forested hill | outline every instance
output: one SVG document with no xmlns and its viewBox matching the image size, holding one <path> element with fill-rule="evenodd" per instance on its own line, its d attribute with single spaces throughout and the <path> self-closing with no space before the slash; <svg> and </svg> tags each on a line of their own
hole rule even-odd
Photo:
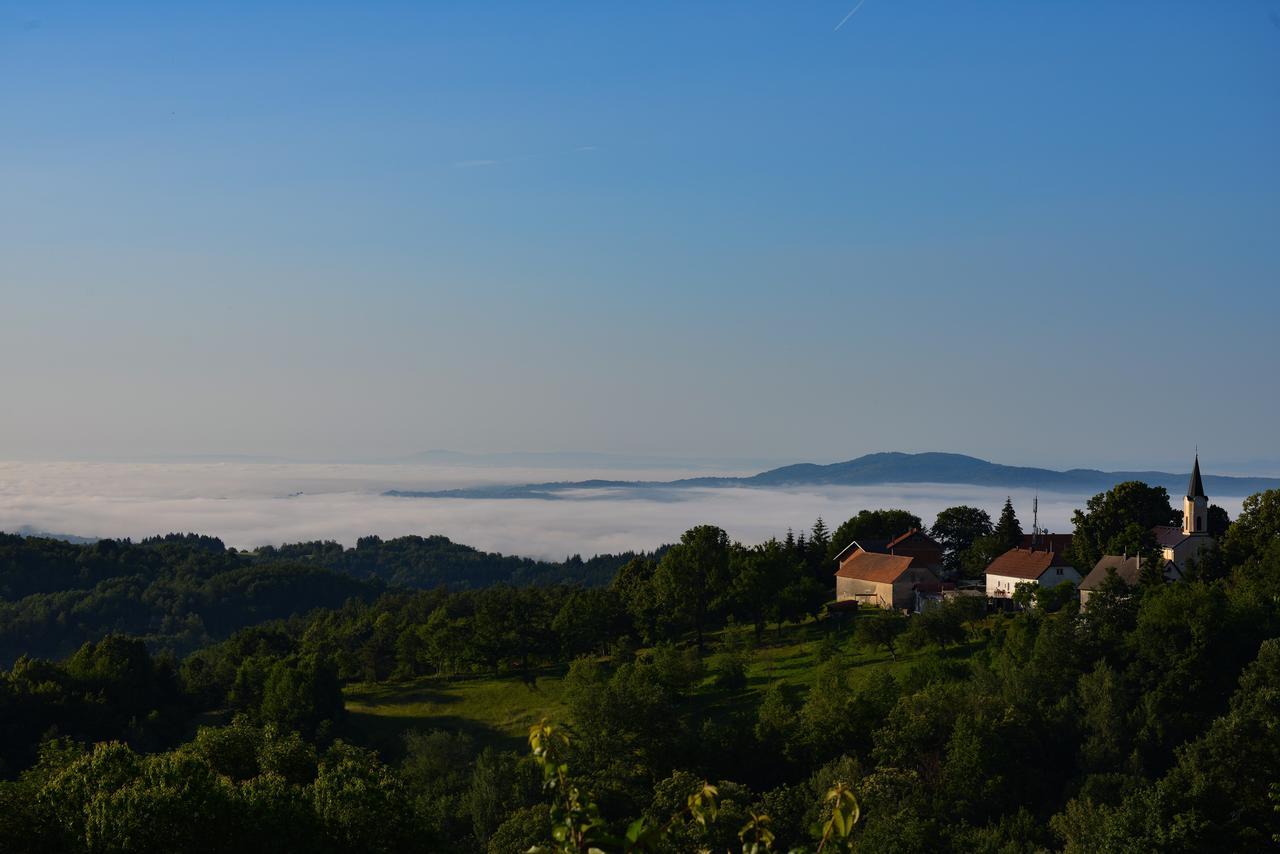
<svg viewBox="0 0 1280 854">
<path fill-rule="evenodd" d="M 586 560 L 577 554 L 558 562 L 481 551 L 439 535 L 426 537 L 408 536 L 387 540 L 374 536 L 360 538 L 354 548 L 346 548 L 333 541 L 318 541 L 261 548 L 252 553 L 252 558 L 258 562 L 293 561 L 319 566 L 362 579 L 377 580 L 392 586 L 426 589 L 441 586 L 462 589 L 484 587 L 500 583 L 525 584 L 580 583 L 591 585 L 607 584 L 622 565 L 639 555 L 633 552 L 595 556 Z"/>
<path fill-rule="evenodd" d="M 387 491 L 387 495 L 405 497 L 512 498 L 557 499 L 563 491 L 583 489 L 637 489 L 661 491 L 700 487 L 725 487 L 854 486 L 915 483 L 957 484 L 1009 488 L 1026 488 L 1082 494 L 1106 490 L 1122 482 L 1135 480 L 1166 488 L 1174 497 L 1184 494 L 1190 474 L 1155 471 L 1104 471 L 1092 469 L 1053 470 L 1042 468 L 1004 465 L 965 455 L 933 452 L 912 454 L 889 452 L 870 454 L 847 461 L 829 464 L 800 463 L 773 469 L 746 477 L 700 477 L 666 482 L 601 480 L 489 486 L 439 491 Z M 1280 487 L 1280 478 L 1205 475 L 1202 480 L 1209 495 L 1240 496 Z"/>
<path fill-rule="evenodd" d="M 829 484 L 834 485 L 865 485 L 889 483 L 937 483 L 1030 488 L 1063 491 L 1091 491 L 1104 490 L 1124 481 L 1142 481 L 1150 485 L 1163 486 L 1174 496 L 1183 495 L 1191 474 L 1156 471 L 1104 471 L 1093 469 L 1072 469 L 1064 471 L 1033 467 L 1002 465 L 966 455 L 936 452 L 911 454 L 893 452 L 870 454 L 851 460 L 827 465 L 801 464 L 774 469 L 743 479 L 751 485 Z M 1280 486 L 1280 478 L 1208 476 L 1202 478 L 1209 494 L 1241 496 Z"/>
<path fill-rule="evenodd" d="M 251 552 L 228 549 L 218 538 L 189 534 L 150 538 L 138 543 L 110 539 L 88 544 L 0 533 L 0 663 L 8 664 L 22 654 L 54 658 L 71 654 L 83 643 L 115 632 L 143 637 L 155 649 L 185 652 L 223 638 L 240 627 L 307 613 L 318 608 L 337 608 L 350 599 L 370 601 L 389 588 L 477 588 L 500 584 L 607 583 L 632 554 L 550 562 L 483 552 L 442 537 L 362 538 L 354 549 L 332 542 L 314 542 L 264 548 Z"/>
</svg>

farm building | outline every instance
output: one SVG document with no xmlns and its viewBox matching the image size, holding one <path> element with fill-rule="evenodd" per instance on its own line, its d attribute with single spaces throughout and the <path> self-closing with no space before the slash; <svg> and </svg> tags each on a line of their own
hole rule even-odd
<svg viewBox="0 0 1280 854">
<path fill-rule="evenodd" d="M 836 602 L 857 602 L 889 609 L 908 609 L 914 607 L 916 590 L 919 585 L 937 590 L 940 581 L 930 568 L 912 566 L 913 558 L 906 555 L 881 554 L 858 549 L 844 559 L 836 573 Z"/>
<path fill-rule="evenodd" d="M 935 571 L 941 569 L 943 561 L 943 546 L 919 529 L 912 529 L 892 539 L 859 539 L 848 544 L 835 556 L 835 562 L 841 566 L 848 557 L 860 550 L 869 553 L 910 557 L 913 567 L 930 569 Z"/>
</svg>

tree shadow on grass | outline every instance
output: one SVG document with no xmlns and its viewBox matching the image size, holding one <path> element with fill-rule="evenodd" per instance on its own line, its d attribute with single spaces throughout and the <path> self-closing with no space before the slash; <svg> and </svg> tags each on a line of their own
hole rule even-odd
<svg viewBox="0 0 1280 854">
<path fill-rule="evenodd" d="M 524 739 L 509 734 L 476 720 L 454 715 L 404 715 L 390 716 L 361 711 L 348 711 L 343 728 L 344 737 L 359 745 L 375 749 L 388 761 L 399 761 L 405 754 L 404 736 L 410 732 L 437 730 L 464 733 L 472 738 L 478 750 L 490 745 L 497 749 L 520 751 L 525 745 Z"/>
<path fill-rule="evenodd" d="M 382 707 L 395 707 L 410 704 L 448 705 L 460 702 L 460 697 L 429 684 L 418 684 L 408 688 L 403 685 L 392 685 L 385 682 L 371 688 L 355 687 L 346 694 L 346 701 L 371 708 Z"/>
</svg>

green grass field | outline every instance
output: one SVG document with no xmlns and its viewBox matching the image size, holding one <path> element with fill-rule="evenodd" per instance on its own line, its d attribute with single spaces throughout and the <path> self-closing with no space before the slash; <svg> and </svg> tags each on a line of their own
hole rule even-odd
<svg viewBox="0 0 1280 854">
<path fill-rule="evenodd" d="M 425 678 L 408 681 L 350 685 L 346 691 L 346 707 L 350 725 L 363 741 L 393 756 L 399 752 L 403 734 L 413 730 L 445 729 L 466 732 L 480 745 L 492 745 L 504 749 L 522 749 L 529 727 L 543 717 L 561 720 L 567 715 L 560 696 L 565 667 L 540 671 L 532 685 L 518 675 L 463 677 L 449 679 Z"/>
<path fill-rule="evenodd" d="M 539 670 L 532 685 L 518 674 L 443 678 L 429 677 L 409 681 L 354 684 L 345 689 L 349 726 L 356 739 L 395 756 L 400 752 L 404 733 L 414 730 L 444 729 L 467 732 L 479 746 L 492 745 L 501 749 L 523 750 L 529 727 L 542 718 L 564 721 L 568 712 L 562 697 L 565 666 Z M 769 630 L 757 646 L 749 629 L 732 629 L 710 636 L 706 661 L 707 675 L 693 697 L 705 715 L 713 715 L 757 703 L 761 694 L 776 681 L 789 688 L 794 697 L 801 698 L 816 677 L 821 642 L 826 632 L 835 632 L 853 688 L 876 671 L 886 669 L 897 678 L 903 678 L 927 653 L 899 653 L 896 661 L 885 651 L 868 652 L 855 647 L 850 640 L 852 622 L 822 621 L 789 627 L 781 634 Z M 725 647 L 734 643 L 750 645 L 747 688 L 732 693 L 715 687 L 713 674 Z M 967 656 L 973 647 L 954 648 L 952 655 Z"/>
</svg>

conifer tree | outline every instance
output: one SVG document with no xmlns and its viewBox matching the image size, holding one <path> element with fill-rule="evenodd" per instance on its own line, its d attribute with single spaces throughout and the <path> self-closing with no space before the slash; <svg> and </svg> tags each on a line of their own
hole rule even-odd
<svg viewBox="0 0 1280 854">
<path fill-rule="evenodd" d="M 826 562 L 830 545 L 830 535 L 822 518 L 818 517 L 812 529 L 807 549 L 804 554 L 805 561 L 815 578 L 825 578 Z"/>
<path fill-rule="evenodd" d="M 1017 547 L 1020 543 L 1023 535 L 1022 529 L 1014 511 L 1011 498 L 1007 497 L 1006 501 L 994 530 L 994 535 L 997 539 L 1002 549 L 1006 550 Z"/>
<path fill-rule="evenodd" d="M 822 517 L 820 515 L 813 526 L 810 539 L 811 546 L 820 546 L 825 550 L 830 541 L 830 535 Z"/>
</svg>

